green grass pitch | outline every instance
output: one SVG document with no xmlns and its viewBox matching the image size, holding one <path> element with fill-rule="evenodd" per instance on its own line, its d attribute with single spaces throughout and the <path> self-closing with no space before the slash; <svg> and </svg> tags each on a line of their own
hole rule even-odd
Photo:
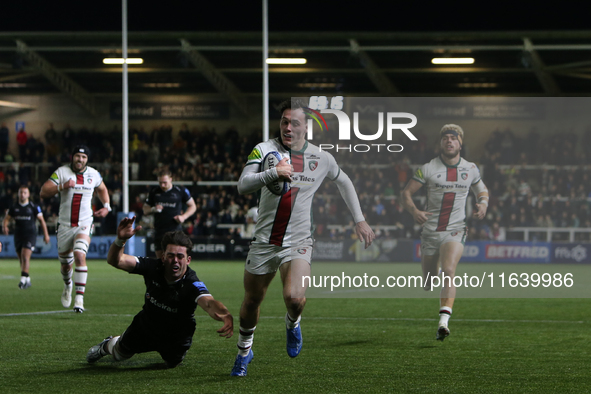
<svg viewBox="0 0 591 394">
<path fill-rule="evenodd" d="M 451 336 L 442 343 L 435 340 L 438 301 L 434 299 L 309 298 L 302 322 L 304 344 L 302 352 L 296 359 L 290 359 L 285 352 L 284 308 L 278 277 L 273 283 L 263 304 L 253 347 L 255 357 L 244 379 L 228 376 L 235 359 L 239 309 L 243 295 L 243 262 L 191 262 L 193 267 L 215 297 L 225 303 L 235 317 L 235 335 L 230 339 L 219 338 L 215 331 L 220 325 L 198 310 L 194 345 L 182 365 L 172 370 L 164 369 L 158 353 L 139 354 L 124 363 L 113 363 L 106 357 L 93 366 L 85 362 L 86 351 L 107 336 L 120 335 L 143 305 L 143 278 L 119 271 L 98 260 L 89 261 L 89 276 L 85 301 L 86 312 L 80 316 L 71 312 L 41 314 L 37 312 L 63 311 L 60 301 L 62 283 L 57 260 L 33 260 L 31 264 L 32 288 L 18 290 L 19 269 L 16 260 L 0 260 L 0 393 L 261 393 L 274 392 L 303 393 L 380 392 L 449 393 L 575 393 L 591 391 L 591 362 L 590 299 L 458 299 L 450 322 Z M 400 268 L 414 274 L 421 272 L 418 264 L 403 264 Z"/>
</svg>

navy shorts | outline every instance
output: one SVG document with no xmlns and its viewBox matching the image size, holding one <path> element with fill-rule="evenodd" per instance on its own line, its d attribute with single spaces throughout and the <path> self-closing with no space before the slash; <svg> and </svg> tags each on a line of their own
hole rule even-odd
<svg viewBox="0 0 591 394">
<path fill-rule="evenodd" d="M 27 234 L 25 235 L 15 235 L 14 237 L 15 251 L 19 251 L 24 248 L 27 249 L 31 249 L 29 250 L 34 251 L 36 244 L 37 236 L 34 234 Z"/>
<path fill-rule="evenodd" d="M 172 327 L 164 327 L 156 322 L 152 322 L 142 310 L 134 318 L 131 324 L 122 335 L 119 344 L 123 352 L 127 354 L 145 353 L 146 352 L 155 351 L 159 353 L 168 366 L 176 366 L 183 360 L 192 343 L 192 339 L 195 329 L 195 324 L 179 324 Z"/>
</svg>

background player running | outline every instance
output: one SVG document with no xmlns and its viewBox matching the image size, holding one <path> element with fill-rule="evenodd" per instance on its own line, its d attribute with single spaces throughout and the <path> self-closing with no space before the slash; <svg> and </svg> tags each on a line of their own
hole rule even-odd
<svg viewBox="0 0 591 394">
<path fill-rule="evenodd" d="M 30 261 L 31 255 L 34 250 L 36 245 L 37 233 L 36 220 L 38 220 L 44 235 L 43 239 L 46 245 L 50 242 L 47 226 L 40 207 L 30 201 L 30 192 L 27 186 L 21 186 L 18 191 L 18 202 L 11 207 L 7 212 L 3 221 L 3 231 L 6 236 L 9 232 L 9 224 L 11 219 L 15 221 L 14 234 L 14 243 L 16 252 L 20 263 L 21 271 L 21 277 L 18 287 L 21 289 L 26 289 L 31 286 L 31 280 L 29 275 Z"/>
<path fill-rule="evenodd" d="M 76 295 L 74 305 L 74 311 L 81 314 L 84 310 L 84 296 L 87 278 L 86 254 L 88 250 L 93 230 L 93 217 L 105 217 L 111 210 L 108 190 L 99 172 L 93 168 L 87 165 L 90 154 L 89 148 L 84 145 L 78 145 L 73 150 L 71 163 L 58 168 L 44 184 L 41 189 L 41 198 L 49 198 L 58 193 L 60 194 L 60 204 L 57 235 L 58 254 L 64 286 L 61 298 L 62 305 L 67 308 L 71 305 L 72 283 L 72 275 L 76 288 Z M 93 213 L 92 206 L 93 195 L 95 190 L 104 207 Z M 72 266 L 75 262 L 76 269 L 72 274 Z"/>
<path fill-rule="evenodd" d="M 154 223 L 155 233 L 154 240 L 155 250 L 157 258 L 161 257 L 163 252 L 161 246 L 162 237 L 166 232 L 182 230 L 182 224 L 196 212 L 196 204 L 187 188 L 172 184 L 172 173 L 168 170 L 161 170 L 158 176 L 158 180 L 159 186 L 155 187 L 150 191 L 143 207 L 144 214 L 154 214 Z M 187 210 L 182 214 L 183 203 L 187 205 Z"/>
<path fill-rule="evenodd" d="M 436 338 L 442 341 L 450 334 L 448 324 L 456 294 L 453 278 L 459 261 L 463 253 L 467 230 L 465 220 L 466 203 L 470 189 L 476 194 L 478 201 L 473 216 L 478 219 L 485 218 L 489 198 L 488 191 L 482 180 L 477 166 L 460 157 L 464 134 L 463 130 L 459 125 L 447 124 L 440 130 L 440 155 L 418 169 L 403 191 L 401 197 L 404 208 L 411 213 L 415 221 L 423 226 L 421 237 L 421 248 L 423 279 L 426 290 L 430 290 L 430 277 L 439 275 L 439 265 L 443 274 L 452 279 L 443 281 L 440 297 L 439 323 Z M 417 208 L 411 198 L 424 184 L 428 189 L 427 206 L 424 211 Z"/>
</svg>

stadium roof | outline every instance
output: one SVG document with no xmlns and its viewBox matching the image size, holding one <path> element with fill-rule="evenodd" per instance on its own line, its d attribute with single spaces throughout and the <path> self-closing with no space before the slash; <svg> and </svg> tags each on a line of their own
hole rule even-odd
<svg viewBox="0 0 591 394">
<path fill-rule="evenodd" d="M 270 57 L 305 57 L 308 63 L 294 66 L 269 65 L 271 97 L 307 96 L 311 95 L 404 96 L 588 96 L 591 92 L 591 31 L 523 31 L 495 32 L 409 32 L 271 32 L 269 42 Z M 129 57 L 142 57 L 144 64 L 129 66 L 129 94 L 136 96 L 160 94 L 227 98 L 231 101 L 260 96 L 262 91 L 262 34 L 255 32 L 129 32 Z M 65 91 L 69 94 L 94 97 L 121 97 L 121 66 L 103 65 L 103 57 L 121 57 L 121 32 L 1 32 L 0 37 L 0 94 L 45 94 Z M 432 65 L 432 57 L 472 57 L 476 61 L 470 65 Z"/>
</svg>

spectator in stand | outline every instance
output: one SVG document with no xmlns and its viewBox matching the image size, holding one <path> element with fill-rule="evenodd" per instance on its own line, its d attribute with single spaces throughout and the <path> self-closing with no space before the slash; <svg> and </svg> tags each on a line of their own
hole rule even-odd
<svg viewBox="0 0 591 394">
<path fill-rule="evenodd" d="M 19 159 L 22 161 L 26 162 L 28 158 L 26 157 L 26 153 L 28 137 L 26 132 L 23 127 L 22 129 L 18 130 L 16 137 L 17 144 L 19 152 Z"/>
<path fill-rule="evenodd" d="M 2 122 L 0 128 L 0 161 L 4 161 L 6 159 L 4 159 L 7 153 L 9 145 L 9 130 L 7 127 L 5 122 Z"/>
</svg>

